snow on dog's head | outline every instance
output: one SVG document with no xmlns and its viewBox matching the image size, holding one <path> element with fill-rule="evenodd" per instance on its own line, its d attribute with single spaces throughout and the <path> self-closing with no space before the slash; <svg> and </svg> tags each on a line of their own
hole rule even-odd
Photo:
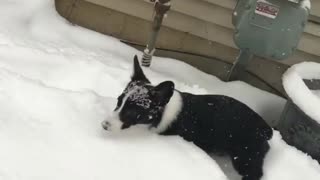
<svg viewBox="0 0 320 180">
<path fill-rule="evenodd" d="M 159 126 L 160 121 L 162 121 L 163 115 L 167 105 L 174 93 L 174 83 L 170 81 L 163 82 L 156 86 L 152 86 L 149 81 L 144 74 L 140 66 L 137 56 L 134 56 L 134 71 L 130 81 L 126 87 L 123 92 L 118 98 L 117 105 L 111 117 L 102 122 L 102 125 L 105 130 L 112 131 L 117 131 L 128 128 L 135 125 L 144 125 L 149 128 L 154 128 Z"/>
</svg>

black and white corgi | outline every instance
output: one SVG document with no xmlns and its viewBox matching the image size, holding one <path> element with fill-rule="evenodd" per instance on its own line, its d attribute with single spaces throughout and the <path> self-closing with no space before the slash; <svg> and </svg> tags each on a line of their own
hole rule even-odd
<svg viewBox="0 0 320 180">
<path fill-rule="evenodd" d="M 117 131 L 125 129 L 135 125 L 145 125 L 150 130 L 163 135 L 178 135 L 182 137 L 186 140 L 194 143 L 208 153 L 216 152 L 225 153 L 231 156 L 232 162 L 234 167 L 243 178 L 243 180 L 259 180 L 263 174 L 263 164 L 265 156 L 269 149 L 268 140 L 272 137 L 273 131 L 260 116 L 246 105 L 230 97 L 219 95 L 196 95 L 175 90 L 173 82 L 169 81 L 163 82 L 156 86 L 151 85 L 150 81 L 146 77 L 140 66 L 137 56 L 134 56 L 134 72 L 129 83 L 123 92 L 118 98 L 117 105 L 111 117 L 102 122 L 103 129 L 110 131 Z"/>
</svg>

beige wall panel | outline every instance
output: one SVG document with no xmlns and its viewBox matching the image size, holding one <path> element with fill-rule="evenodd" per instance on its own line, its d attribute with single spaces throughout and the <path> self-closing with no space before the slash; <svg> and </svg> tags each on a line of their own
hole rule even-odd
<svg viewBox="0 0 320 180">
<path fill-rule="evenodd" d="M 123 30 L 123 25 L 126 17 L 127 16 L 122 13 L 118 12 L 111 11 L 113 10 L 106 9 L 99 11 L 97 11 L 97 7 L 99 10 L 101 7 L 91 4 L 84 6 L 85 1 L 79 1 L 77 5 L 77 10 L 73 10 L 73 12 L 71 16 L 70 14 L 70 18 L 81 24 L 87 23 L 87 25 L 89 25 L 91 29 L 112 35 L 113 36 L 119 36 Z M 87 22 L 88 19 L 90 19 L 90 23 Z M 104 17 L 102 18 L 95 18 L 97 17 Z M 116 21 L 113 20 L 116 19 Z"/>
<path fill-rule="evenodd" d="M 320 17 L 320 1 L 318 0 L 311 0 L 311 5 L 312 3 L 311 10 L 311 15 L 315 16 Z"/>
<path fill-rule="evenodd" d="M 216 24 L 225 27 L 229 28 L 233 28 L 233 26 L 231 22 L 232 14 L 232 13 L 231 9 L 227 9 L 221 6 L 204 1 L 194 0 L 173 0 L 172 3 L 172 10 L 176 11 L 180 13 L 185 14 L 189 16 L 195 17 L 207 22 Z"/>
<path fill-rule="evenodd" d="M 294 64 L 304 61 L 310 61 L 319 62 L 320 64 L 320 57 L 315 55 L 311 54 L 298 50 L 294 52 L 294 54 L 287 59 L 279 62 L 281 63 L 290 65 Z"/>
<path fill-rule="evenodd" d="M 203 1 L 210 2 L 208 3 L 216 4 L 229 9 L 233 9 L 235 7 L 236 3 L 236 1 L 234 0 L 201 0 Z"/>
<path fill-rule="evenodd" d="M 231 10 L 217 5 L 222 1 L 213 0 L 209 1 L 201 0 L 174 0 L 172 3 L 172 9 L 168 14 L 168 18 L 165 19 L 163 25 L 184 32 L 192 34 L 201 38 L 216 42 L 234 48 L 236 48 L 232 38 L 233 32 L 231 22 Z M 152 12 L 152 4 L 144 0 L 87 0 L 88 1 L 113 9 L 150 21 Z M 320 56 L 320 46 L 316 46 L 320 43 L 320 33 L 319 31 L 320 25 L 309 22 L 306 28 L 306 32 L 302 37 L 298 49 L 314 55 Z M 229 4 L 235 3 L 234 0 L 226 0 L 224 4 L 225 7 Z"/>
<path fill-rule="evenodd" d="M 220 58 L 229 62 L 235 59 L 237 51 L 232 38 L 233 30 L 229 28 L 225 28 L 216 24 L 207 22 L 200 19 L 183 14 L 175 11 L 171 11 L 165 20 L 164 24 L 171 28 L 162 28 L 157 44 L 158 47 L 176 50 Z M 109 5 L 116 6 L 110 1 L 115 1 L 120 2 L 116 5 L 120 8 L 127 7 L 134 7 L 130 4 L 124 3 L 127 1 L 140 4 L 138 10 L 134 10 L 143 14 L 148 14 L 151 16 L 144 16 L 145 20 L 142 18 L 135 18 L 129 14 L 127 15 L 118 11 L 89 3 L 85 6 L 82 5 L 86 2 L 79 0 L 77 6 L 77 10 L 64 10 L 71 15 L 70 16 L 71 21 L 75 20 L 80 24 L 82 24 L 89 28 L 103 33 L 108 34 L 124 39 L 142 44 L 146 43 L 148 36 L 147 32 L 150 30 L 150 22 L 152 11 L 151 12 L 152 7 L 150 3 L 147 3 L 142 0 L 110 0 L 106 1 L 102 0 L 105 5 Z M 299 45 L 300 52 L 299 50 L 290 58 L 281 62 L 288 64 L 292 64 L 306 59 L 314 61 L 320 61 L 318 57 L 320 52 L 320 38 L 316 35 L 320 34 L 318 24 L 309 23 L 306 29 L 313 34 L 304 34 Z M 201 42 L 199 46 L 194 46 L 194 39 L 198 39 L 197 42 Z M 73 0 L 68 0 L 66 1 L 62 1 L 62 3 L 71 3 Z M 224 53 L 222 48 L 218 48 L 223 47 L 226 49 Z M 186 1 L 191 2 L 195 0 L 186 0 Z M 175 0 L 181 3 L 182 0 Z M 145 13 L 141 13 L 144 9 Z M 200 38 L 195 38 L 196 35 Z M 182 33 L 176 33 L 180 31 Z M 213 46 L 209 44 L 215 44 Z M 232 51 L 234 53 L 228 53 Z M 202 2 L 209 3 L 204 1 Z"/>
<path fill-rule="evenodd" d="M 320 56 L 320 39 L 319 37 L 308 34 L 304 34 L 302 39 L 300 40 L 299 44 L 298 49 L 311 54 L 318 56 Z"/>
<path fill-rule="evenodd" d="M 196 36 L 213 41 L 232 47 L 236 48 L 232 38 L 232 30 L 213 23 L 209 23 L 198 18 L 177 12 L 178 11 L 170 11 L 164 21 L 163 25 L 179 31 L 190 33 Z M 146 2 L 142 0 L 107 0 L 109 1 L 101 0 L 87 0 L 88 2 L 92 2 L 121 12 L 141 18 L 146 20 L 151 21 L 152 15 L 152 4 Z M 215 37 L 211 36 L 213 33 Z"/>
<path fill-rule="evenodd" d="M 225 8 L 231 5 L 234 0 L 198 0 L 200 6 L 206 4 L 210 7 L 215 7 L 218 12 L 226 15 L 219 20 L 210 20 L 203 16 L 197 17 L 191 14 L 198 7 L 196 3 L 191 7 L 185 6 L 180 8 L 186 8 L 185 12 L 179 12 L 173 9 L 168 15 L 164 22 L 165 26 L 162 27 L 159 36 L 157 47 L 175 51 L 167 51 L 160 49 L 156 50 L 157 55 L 172 57 L 185 61 L 204 71 L 218 76 L 223 79 L 225 78 L 231 63 L 236 59 L 238 52 L 234 45 L 232 38 L 233 30 L 228 25 L 230 22 L 231 14 L 226 13 L 232 9 Z M 152 4 L 148 3 L 143 0 L 100 0 L 107 4 L 102 6 L 82 0 L 56 0 L 59 13 L 74 23 L 88 28 L 142 45 L 139 49 L 142 50 L 148 38 L 151 26 L 152 8 Z M 284 94 L 281 84 L 281 76 L 288 66 L 287 65 L 303 61 L 315 61 L 320 62 L 319 53 L 319 25 L 315 23 L 309 23 L 306 29 L 307 33 L 305 33 L 297 51 L 289 59 L 279 62 L 274 62 L 261 58 L 255 58 L 255 60 L 250 62 L 247 75 L 241 79 L 260 88 L 279 94 Z M 184 2 L 195 2 L 196 0 L 187 0 Z M 177 3 L 182 3 L 184 0 L 176 0 Z M 218 5 L 211 2 L 222 3 Z M 223 18 L 229 22 L 224 22 Z"/>
</svg>

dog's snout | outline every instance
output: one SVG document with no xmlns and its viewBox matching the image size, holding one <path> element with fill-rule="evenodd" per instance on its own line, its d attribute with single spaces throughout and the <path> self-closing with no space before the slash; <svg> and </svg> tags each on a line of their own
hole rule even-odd
<svg viewBox="0 0 320 180">
<path fill-rule="evenodd" d="M 110 126 L 111 126 L 109 122 L 108 121 L 103 121 L 101 124 L 102 126 L 105 130 L 109 130 Z"/>
<path fill-rule="evenodd" d="M 104 129 L 111 132 L 113 131 L 117 131 L 121 130 L 122 124 L 123 124 L 120 119 L 119 119 L 117 114 L 111 114 L 111 116 L 107 117 L 102 123 L 101 121 L 101 125 L 103 128 Z"/>
</svg>

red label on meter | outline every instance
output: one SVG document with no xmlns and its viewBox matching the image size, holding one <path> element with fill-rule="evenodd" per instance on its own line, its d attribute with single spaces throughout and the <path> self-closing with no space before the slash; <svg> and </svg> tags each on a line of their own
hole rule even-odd
<svg viewBox="0 0 320 180">
<path fill-rule="evenodd" d="M 277 16 L 279 12 L 279 7 L 272 4 L 264 0 L 258 0 L 257 3 L 255 11 L 255 13 L 269 18 L 275 19 Z"/>
</svg>

